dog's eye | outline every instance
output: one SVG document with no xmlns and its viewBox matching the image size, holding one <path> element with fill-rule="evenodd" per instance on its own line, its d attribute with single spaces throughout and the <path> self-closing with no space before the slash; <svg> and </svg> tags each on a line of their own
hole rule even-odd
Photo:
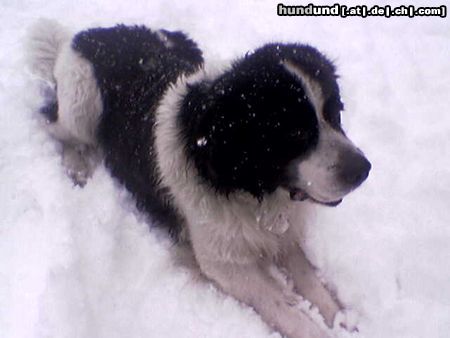
<svg viewBox="0 0 450 338">
<path fill-rule="evenodd" d="M 344 108 L 343 104 L 339 98 L 330 98 L 325 104 L 323 110 L 323 116 L 326 121 L 330 123 L 331 126 L 337 129 L 341 129 L 341 118 L 340 114 L 341 112 Z"/>
</svg>

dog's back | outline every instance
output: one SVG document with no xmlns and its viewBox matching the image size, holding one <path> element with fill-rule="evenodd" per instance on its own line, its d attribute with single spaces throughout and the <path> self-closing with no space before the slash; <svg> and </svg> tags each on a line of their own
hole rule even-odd
<svg viewBox="0 0 450 338">
<path fill-rule="evenodd" d="M 155 121 L 154 114 L 160 100 L 166 89 L 182 75 L 188 75 L 199 69 L 203 62 L 202 54 L 194 42 L 180 32 L 171 32 L 163 30 L 153 31 L 143 26 L 128 26 L 120 25 L 109 28 L 97 28 L 83 31 L 72 37 L 64 27 L 50 20 L 40 20 L 30 30 L 28 42 L 28 60 L 31 70 L 58 93 L 49 97 L 42 111 L 48 119 L 50 132 L 65 145 L 65 161 L 75 179 L 83 184 L 86 178 L 81 167 L 89 167 L 89 158 L 96 148 L 101 149 L 107 166 L 113 174 L 135 197 L 139 208 L 149 213 L 155 220 L 168 226 L 172 232 L 176 232 L 181 222 L 171 205 L 167 192 L 159 187 L 159 178 L 156 170 L 153 129 Z"/>
<path fill-rule="evenodd" d="M 105 163 L 115 177 L 119 179 L 136 198 L 138 207 L 143 209 L 172 229 L 178 229 L 180 222 L 169 202 L 167 193 L 158 186 L 159 178 L 156 170 L 153 128 L 155 121 L 154 114 L 159 101 L 169 85 L 175 82 L 181 74 L 189 74 L 197 70 L 203 61 L 200 51 L 194 42 L 190 40 L 181 32 L 153 31 L 143 26 L 135 26 L 131 27 L 121 25 L 111 28 L 97 28 L 81 32 L 74 37 L 72 45 L 74 50 L 78 52 L 92 64 L 104 104 L 97 135 L 101 146 L 105 152 Z"/>
</svg>

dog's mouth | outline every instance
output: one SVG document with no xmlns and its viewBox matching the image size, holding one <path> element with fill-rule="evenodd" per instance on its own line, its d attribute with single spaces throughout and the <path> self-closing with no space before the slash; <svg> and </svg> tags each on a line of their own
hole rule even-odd
<svg viewBox="0 0 450 338">
<path fill-rule="evenodd" d="M 327 202 L 317 200 L 312 197 L 304 191 L 298 188 L 291 188 L 289 191 L 291 200 L 296 201 L 301 201 L 310 200 L 313 202 L 323 205 L 331 207 L 334 207 L 338 205 L 342 202 L 342 199 L 340 199 L 335 201 Z"/>
</svg>

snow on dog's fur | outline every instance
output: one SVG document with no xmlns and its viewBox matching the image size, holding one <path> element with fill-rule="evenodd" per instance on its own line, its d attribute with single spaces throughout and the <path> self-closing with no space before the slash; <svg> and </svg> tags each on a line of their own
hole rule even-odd
<svg viewBox="0 0 450 338">
<path fill-rule="evenodd" d="M 212 75 L 204 70 L 202 52 L 182 32 L 154 31 L 142 26 L 89 29 L 73 36 L 55 22 L 43 20 L 30 30 L 28 53 L 31 69 L 57 92 L 50 96 L 41 111 L 48 120 L 49 132 L 64 145 L 64 163 L 76 183 L 84 184 L 97 163 L 91 159 L 102 156 L 111 172 L 135 197 L 138 207 L 164 226 L 181 242 L 190 243 L 201 272 L 224 291 L 254 308 L 267 323 L 288 337 L 327 337 L 327 330 L 296 305 L 300 294 L 317 306 L 327 325 L 331 328 L 341 307 L 319 280 L 300 247 L 302 226 L 313 203 L 331 206 L 339 204 L 344 196 L 362 183 L 368 175 L 370 164 L 344 133 L 340 125 L 341 104 L 334 65 L 313 47 L 299 44 L 268 44 L 234 62 L 223 73 Z M 282 283 L 273 273 L 274 267 L 280 268 L 293 283 Z"/>
</svg>

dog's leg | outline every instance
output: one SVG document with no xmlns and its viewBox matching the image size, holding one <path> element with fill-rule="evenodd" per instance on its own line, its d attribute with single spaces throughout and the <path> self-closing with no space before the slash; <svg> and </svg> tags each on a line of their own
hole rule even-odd
<svg viewBox="0 0 450 338">
<path fill-rule="evenodd" d="M 40 111 L 41 115 L 45 118 L 47 131 L 57 140 L 61 142 L 62 147 L 63 163 L 69 176 L 79 185 L 84 185 L 87 179 L 92 173 L 99 158 L 97 150 L 96 130 L 102 110 L 102 101 L 92 65 L 71 47 L 71 35 L 64 27 L 53 21 L 47 20 L 40 20 L 28 31 L 27 46 L 27 60 L 30 71 L 35 74 L 41 83 L 44 104 Z"/>
<path fill-rule="evenodd" d="M 87 182 L 87 181 L 92 175 L 97 165 L 100 161 L 99 151 L 94 147 L 82 144 L 75 145 L 67 143 L 63 143 L 62 162 L 67 174 L 72 180 L 74 184 L 83 187 Z"/>
<path fill-rule="evenodd" d="M 43 90 L 45 105 L 40 111 L 46 120 L 46 129 L 55 139 L 61 142 L 62 148 L 62 162 L 68 175 L 76 185 L 84 186 L 100 160 L 99 152 L 96 137 L 96 130 L 102 110 L 102 104 L 101 95 L 96 82 L 92 65 L 73 50 L 70 44 L 66 43 L 58 49 L 59 54 L 56 58 L 53 75 L 54 87 L 47 85 Z"/>
<path fill-rule="evenodd" d="M 70 82 L 71 78 L 64 79 L 56 90 L 51 88 L 47 85 L 42 89 L 44 100 L 44 105 L 40 110 L 40 112 L 46 120 L 45 127 L 50 134 L 62 144 L 62 163 L 65 168 L 67 174 L 77 186 L 84 186 L 96 167 L 100 160 L 100 153 L 93 134 L 93 130 L 96 124 L 97 112 L 91 112 L 89 109 L 96 106 L 88 102 L 84 102 L 90 99 L 90 93 L 88 89 L 81 95 L 75 95 L 83 89 L 83 82 L 79 81 L 78 87 Z M 66 91 L 73 90 L 73 95 L 61 95 L 60 88 L 65 89 L 69 87 Z M 91 95 L 96 95 L 95 90 Z"/>
<path fill-rule="evenodd" d="M 268 266 L 255 263 L 243 264 L 221 263 L 214 261 L 200 260 L 199 263 L 203 272 L 211 279 L 216 282 L 221 289 L 226 293 L 251 306 L 260 314 L 264 321 L 287 337 L 292 338 L 324 338 L 329 336 L 304 313 L 299 309 L 295 307 L 295 300 L 287 290 L 271 276 L 268 270 Z"/>
<path fill-rule="evenodd" d="M 336 314 L 342 309 L 338 302 L 325 287 L 317 276 L 314 268 L 308 260 L 301 248 L 297 245 L 291 245 L 282 262 L 281 263 L 289 272 L 294 283 L 295 288 L 305 299 L 309 300 L 312 304 L 317 306 L 324 319 L 327 326 L 332 327 Z"/>
</svg>

